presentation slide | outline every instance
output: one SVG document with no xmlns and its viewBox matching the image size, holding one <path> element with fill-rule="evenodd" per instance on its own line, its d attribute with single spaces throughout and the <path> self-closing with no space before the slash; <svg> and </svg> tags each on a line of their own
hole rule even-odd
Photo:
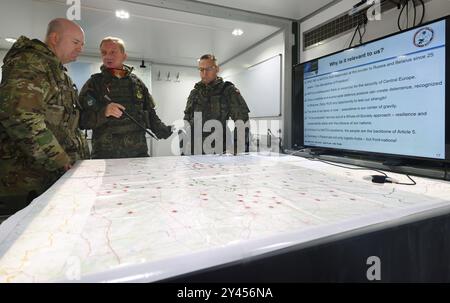
<svg viewBox="0 0 450 303">
<path fill-rule="evenodd" d="M 328 147 L 348 150 L 363 151 L 441 159 L 445 159 L 445 20 L 437 22 L 316 60 L 305 63 L 304 68 L 304 146 Z"/>
</svg>

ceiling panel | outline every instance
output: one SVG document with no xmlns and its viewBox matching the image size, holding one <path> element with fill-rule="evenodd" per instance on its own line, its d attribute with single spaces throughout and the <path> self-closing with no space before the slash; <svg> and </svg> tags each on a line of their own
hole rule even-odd
<svg viewBox="0 0 450 303">
<path fill-rule="evenodd" d="M 190 0 L 193 2 L 200 2 L 217 5 L 249 11 L 257 12 L 263 14 L 297 20 L 303 18 L 317 10 L 335 1 L 333 0 L 260 0 L 206 0 L 198 1 Z"/>
<path fill-rule="evenodd" d="M 83 0 L 80 24 L 86 31 L 86 41 L 85 54 L 97 55 L 99 43 L 103 37 L 111 35 L 120 37 L 125 41 L 128 53 L 131 58 L 149 60 L 153 62 L 180 65 L 195 66 L 197 57 L 205 53 L 213 53 L 218 57 L 220 62 L 225 61 L 270 35 L 280 29 L 273 26 L 224 19 L 200 15 L 139 4 L 129 3 L 117 0 Z M 10 45 L 4 42 L 4 37 L 16 37 L 22 34 L 32 37 L 43 38 L 48 21 L 56 17 L 65 17 L 68 6 L 65 0 L 1 0 L 0 5 L 0 47 L 9 49 Z M 115 9 L 124 9 L 130 13 L 130 19 L 122 20 L 115 17 Z M 237 38 L 230 33 L 236 28 L 241 28 L 245 34 Z M 32 20 L 18 27 L 11 24 L 18 24 L 13 20 Z"/>
</svg>

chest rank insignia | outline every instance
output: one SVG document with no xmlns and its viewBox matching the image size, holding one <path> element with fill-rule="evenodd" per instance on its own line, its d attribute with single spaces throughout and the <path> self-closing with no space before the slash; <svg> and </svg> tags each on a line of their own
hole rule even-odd
<svg viewBox="0 0 450 303">
<path fill-rule="evenodd" d="M 141 89 L 139 88 L 136 93 L 137 100 L 138 99 L 142 99 L 143 97 L 143 93 Z"/>
</svg>

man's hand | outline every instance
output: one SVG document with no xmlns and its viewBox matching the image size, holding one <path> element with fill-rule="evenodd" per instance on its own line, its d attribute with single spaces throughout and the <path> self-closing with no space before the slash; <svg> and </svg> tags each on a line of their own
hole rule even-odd
<svg viewBox="0 0 450 303">
<path fill-rule="evenodd" d="M 108 104 L 105 110 L 105 116 L 107 117 L 112 116 L 116 118 L 120 118 L 121 117 L 123 113 L 122 111 L 125 110 L 125 107 L 120 104 L 115 103 L 113 102 L 112 102 Z"/>
<path fill-rule="evenodd" d="M 64 167 L 64 171 L 67 171 L 71 169 L 72 167 L 73 166 L 69 163 L 67 164 L 65 164 Z"/>
</svg>

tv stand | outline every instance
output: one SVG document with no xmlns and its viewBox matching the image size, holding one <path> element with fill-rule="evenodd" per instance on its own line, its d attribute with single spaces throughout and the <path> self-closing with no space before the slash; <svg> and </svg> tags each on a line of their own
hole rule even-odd
<svg viewBox="0 0 450 303">
<path fill-rule="evenodd" d="M 310 148 L 309 153 L 310 151 L 310 154 L 315 156 L 326 155 L 331 155 L 329 156 L 336 155 L 340 155 L 341 153 L 341 152 L 329 150 L 324 149 L 320 148 Z"/>
<path fill-rule="evenodd" d="M 406 161 L 398 159 L 389 159 L 382 162 L 382 165 L 391 167 L 400 166 L 404 166 L 408 164 Z"/>
</svg>

